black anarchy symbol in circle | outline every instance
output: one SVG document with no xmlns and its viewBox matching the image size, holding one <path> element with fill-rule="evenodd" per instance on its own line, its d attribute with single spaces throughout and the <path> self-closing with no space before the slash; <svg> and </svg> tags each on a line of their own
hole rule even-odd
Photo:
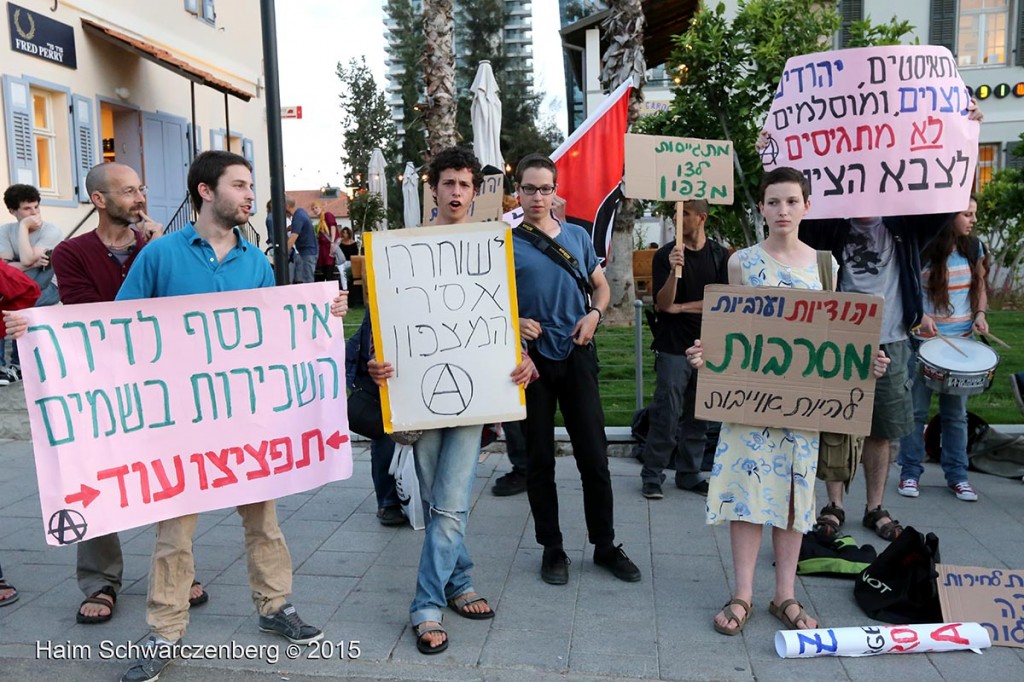
<svg viewBox="0 0 1024 682">
<path fill-rule="evenodd" d="M 49 534 L 55 538 L 60 545 L 70 544 L 82 540 L 86 533 L 88 526 L 82 514 L 77 511 L 69 509 L 63 509 L 54 513 L 49 520 Z"/>
<path fill-rule="evenodd" d="M 440 363 L 429 368 L 424 372 L 421 382 L 421 395 L 425 406 L 432 414 L 441 415 L 458 415 L 463 413 L 472 401 L 474 391 L 472 378 L 467 371 L 458 366 L 447 363 Z"/>
</svg>

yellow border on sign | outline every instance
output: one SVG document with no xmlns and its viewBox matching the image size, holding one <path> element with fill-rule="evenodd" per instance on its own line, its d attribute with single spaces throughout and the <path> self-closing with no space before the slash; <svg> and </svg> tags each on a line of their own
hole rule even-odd
<svg viewBox="0 0 1024 682">
<path fill-rule="evenodd" d="M 508 287 L 510 298 L 510 313 L 515 340 L 516 367 L 523 361 L 522 350 L 522 342 L 520 334 L 517 290 L 515 273 L 514 248 L 511 228 L 504 222 L 505 228 L 506 250 L 506 261 L 508 277 Z M 520 404 L 525 406 L 525 389 L 519 383 Z"/>
<path fill-rule="evenodd" d="M 364 232 L 364 274 L 366 278 L 368 303 L 374 347 L 374 360 L 380 363 L 384 362 L 383 344 L 380 329 L 380 317 L 375 289 L 375 274 L 373 264 L 373 232 Z M 383 386 L 379 385 L 383 423 L 385 433 L 393 433 L 393 429 L 387 382 Z"/>
</svg>

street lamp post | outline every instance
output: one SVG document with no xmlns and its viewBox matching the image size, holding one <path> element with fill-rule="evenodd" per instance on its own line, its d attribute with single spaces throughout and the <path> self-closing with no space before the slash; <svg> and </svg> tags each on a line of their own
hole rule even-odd
<svg viewBox="0 0 1024 682">
<path fill-rule="evenodd" d="M 272 206 L 272 223 L 274 235 L 267 235 L 274 242 L 274 258 L 275 278 L 278 285 L 288 285 L 288 270 L 285 204 L 284 171 L 278 65 L 275 4 L 273 0 L 260 0 L 264 64 L 266 87 L 266 108 Z"/>
</svg>

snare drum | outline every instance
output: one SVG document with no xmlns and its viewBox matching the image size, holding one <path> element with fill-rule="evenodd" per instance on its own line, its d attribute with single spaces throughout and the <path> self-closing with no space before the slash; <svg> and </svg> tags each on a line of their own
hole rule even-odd
<svg viewBox="0 0 1024 682">
<path fill-rule="evenodd" d="M 964 337 L 946 337 L 946 339 L 933 338 L 923 342 L 918 351 L 918 369 L 920 377 L 928 388 L 939 393 L 961 395 L 973 395 L 982 393 L 990 387 L 1000 358 L 995 351 L 985 344 Z M 964 355 L 954 349 L 950 344 L 963 351 Z"/>
</svg>

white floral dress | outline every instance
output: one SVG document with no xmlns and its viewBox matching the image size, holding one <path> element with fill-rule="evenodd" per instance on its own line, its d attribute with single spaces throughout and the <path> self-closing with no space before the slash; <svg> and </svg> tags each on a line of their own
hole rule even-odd
<svg viewBox="0 0 1024 682">
<path fill-rule="evenodd" d="M 723 423 L 710 479 L 706 510 L 706 523 L 715 524 L 736 520 L 783 528 L 787 527 L 791 490 L 793 497 L 794 520 L 792 528 L 804 534 L 813 527 L 815 509 L 814 486 L 818 456 L 819 433 L 811 431 Z M 773 286 L 822 290 L 816 263 L 804 268 L 787 266 L 775 260 L 759 244 L 737 252 L 742 271 L 742 284 L 749 286 Z"/>
</svg>

